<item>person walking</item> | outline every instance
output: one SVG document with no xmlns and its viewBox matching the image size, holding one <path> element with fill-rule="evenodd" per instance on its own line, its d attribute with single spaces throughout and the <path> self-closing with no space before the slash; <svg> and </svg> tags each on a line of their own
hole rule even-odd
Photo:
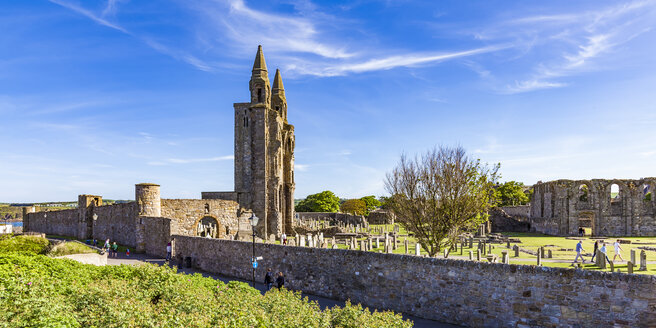
<svg viewBox="0 0 656 328">
<path fill-rule="evenodd" d="M 282 245 L 287 245 L 287 237 L 285 233 L 282 233 L 281 238 Z"/>
<path fill-rule="evenodd" d="M 278 276 L 276 280 L 277 288 L 280 289 L 284 286 L 285 281 L 284 276 L 282 272 L 279 272 Z"/>
<path fill-rule="evenodd" d="M 593 253 L 592 257 L 590 261 L 593 262 L 594 262 L 595 257 L 596 257 L 597 252 L 599 248 L 599 244 L 598 240 L 595 240 Z"/>
<path fill-rule="evenodd" d="M 617 256 L 619 256 L 620 260 L 623 261 L 625 260 L 622 258 L 621 251 L 622 249 L 620 245 L 620 241 L 619 239 L 612 245 L 614 246 L 615 254 L 613 260 L 614 262 Z"/>
<path fill-rule="evenodd" d="M 581 253 L 581 252 L 585 251 L 583 248 L 581 239 L 579 241 L 576 246 L 576 252 L 577 254 L 573 263 L 571 264 L 577 263 L 580 256 L 582 263 L 585 263 L 585 261 Z"/>
<path fill-rule="evenodd" d="M 110 250 L 110 239 L 106 239 L 106 240 L 103 246 L 103 252 L 107 251 L 108 253 Z"/>
<path fill-rule="evenodd" d="M 172 243 L 170 242 L 168 242 L 166 248 L 167 255 L 166 256 L 166 262 L 169 262 L 171 260 L 172 248 Z"/>
<path fill-rule="evenodd" d="M 111 247 L 112 252 L 110 254 L 114 253 L 113 254 L 114 257 L 118 257 L 118 246 L 116 242 L 113 242 L 112 246 Z"/>
<path fill-rule="evenodd" d="M 602 245 L 600 249 L 600 252 L 603 253 L 603 257 L 604 256 L 606 261 L 609 262 L 610 262 L 610 261 L 606 253 L 606 247 L 605 242 L 602 242 Z"/>
<path fill-rule="evenodd" d="M 264 281 L 266 286 L 266 290 L 268 291 L 272 288 L 274 281 L 274 275 L 271 268 L 268 268 L 265 276 Z"/>
</svg>

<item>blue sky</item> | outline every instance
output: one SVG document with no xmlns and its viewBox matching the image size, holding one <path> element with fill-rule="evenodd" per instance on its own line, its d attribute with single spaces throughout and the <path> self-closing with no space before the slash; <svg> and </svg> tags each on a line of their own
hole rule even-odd
<svg viewBox="0 0 656 328">
<path fill-rule="evenodd" d="M 199 198 L 201 191 L 233 190 L 233 103 L 247 101 L 250 72 L 257 45 L 262 44 L 270 73 L 280 67 L 288 100 L 289 120 L 296 128 L 296 199 L 328 189 L 345 198 L 384 194 L 383 179 L 402 153 L 415 154 L 437 145 L 462 145 L 473 156 L 489 163 L 501 162 L 502 180 L 517 180 L 528 184 L 562 178 L 639 178 L 656 174 L 656 1 L 279 1 L 218 0 L 214 1 L 76 1 L 72 0 L 28 1 L 9 0 L 0 6 L 0 202 L 73 200 L 84 192 L 115 199 L 133 198 L 135 182 L 161 183 L 163 198 Z"/>
</svg>

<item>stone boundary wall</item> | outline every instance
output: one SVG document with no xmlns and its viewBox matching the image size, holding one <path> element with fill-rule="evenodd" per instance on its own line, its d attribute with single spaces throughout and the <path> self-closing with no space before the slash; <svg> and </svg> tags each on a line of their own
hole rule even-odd
<svg viewBox="0 0 656 328">
<path fill-rule="evenodd" d="M 395 216 L 392 212 L 388 211 L 371 211 L 367 217 L 367 220 L 369 224 L 377 225 L 384 224 L 394 224 L 395 222 Z"/>
<path fill-rule="evenodd" d="M 140 216 L 136 231 L 137 249 L 151 255 L 155 255 L 163 258 L 167 256 L 166 249 L 167 243 L 172 240 L 171 235 L 177 232 L 177 222 L 169 218 L 157 217 L 150 217 Z"/>
<path fill-rule="evenodd" d="M 135 227 L 138 210 L 136 201 L 127 203 L 116 204 L 88 208 L 88 210 L 97 215 L 97 219 L 93 223 L 93 237 L 99 241 L 103 241 L 108 238 L 112 241 L 116 241 L 120 244 L 135 247 L 137 243 L 135 237 Z M 86 224 L 84 221 L 79 224 Z"/>
<path fill-rule="evenodd" d="M 342 300 L 350 300 L 370 307 L 404 312 L 425 318 L 477 327 L 482 326 L 529 326 L 552 327 L 560 326 L 599 327 L 615 326 L 626 327 L 656 327 L 656 276 L 623 274 L 556 268 L 499 264 L 335 249 L 308 248 L 257 243 L 255 253 L 263 258 L 256 272 L 256 279 L 262 283 L 267 266 L 286 274 L 286 286 L 312 294 Z M 252 243 L 245 242 L 175 235 L 175 250 L 177 259 L 191 257 L 193 266 L 209 272 L 250 280 Z"/>
<path fill-rule="evenodd" d="M 344 224 L 358 225 L 358 224 L 366 226 L 367 222 L 364 216 L 333 212 L 297 212 L 300 221 L 315 221 L 324 220 L 334 222 L 332 223 L 340 222 Z"/>
<path fill-rule="evenodd" d="M 500 207 L 503 211 L 507 213 L 508 215 L 513 216 L 525 218 L 529 218 L 531 209 L 530 205 L 521 205 L 519 206 L 504 206 Z"/>
<path fill-rule="evenodd" d="M 31 213 L 27 214 L 25 226 L 29 227 L 29 231 L 38 232 L 51 235 L 74 236 L 78 236 L 79 213 L 79 209 L 67 209 L 65 210 L 51 211 Z"/>
</svg>

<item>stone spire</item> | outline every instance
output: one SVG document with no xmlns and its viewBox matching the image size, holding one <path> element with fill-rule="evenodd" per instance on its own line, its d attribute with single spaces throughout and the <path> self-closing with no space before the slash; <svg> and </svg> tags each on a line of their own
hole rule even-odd
<svg viewBox="0 0 656 328">
<path fill-rule="evenodd" d="M 257 72 L 264 71 L 266 73 L 267 69 L 261 45 L 258 45 L 258 48 L 253 67 L 252 71 L 254 75 Z"/>
<path fill-rule="evenodd" d="M 276 69 L 275 77 L 273 82 L 272 91 L 274 95 L 279 94 L 285 95 L 284 94 L 284 88 L 281 76 L 279 69 Z"/>
</svg>

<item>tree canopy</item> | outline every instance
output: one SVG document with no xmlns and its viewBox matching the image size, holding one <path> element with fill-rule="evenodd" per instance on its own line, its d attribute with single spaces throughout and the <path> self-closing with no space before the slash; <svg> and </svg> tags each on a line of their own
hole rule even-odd
<svg viewBox="0 0 656 328">
<path fill-rule="evenodd" d="M 499 206 L 511 206 L 524 205 L 529 202 L 529 198 L 526 192 L 528 188 L 524 184 L 520 182 L 512 181 L 508 181 L 496 187 L 496 197 L 499 202 Z"/>
<path fill-rule="evenodd" d="M 319 193 L 318 193 L 307 196 L 306 199 L 300 201 L 295 207 L 295 212 L 335 212 L 339 211 L 340 207 L 340 200 L 333 192 L 329 191 L 324 191 Z"/>
<path fill-rule="evenodd" d="M 365 202 L 366 208 L 364 215 L 369 215 L 369 213 L 382 205 L 380 201 L 379 201 L 375 196 L 371 195 L 370 196 L 366 196 L 359 199 Z"/>
<path fill-rule="evenodd" d="M 462 147 L 451 148 L 442 146 L 428 151 L 420 156 L 410 159 L 403 155 L 395 168 L 386 175 L 385 186 L 390 195 L 386 204 L 397 217 L 397 221 L 405 227 L 409 232 L 413 232 L 418 241 L 431 257 L 444 247 L 449 248 L 454 244 L 461 233 L 474 230 L 488 219 L 488 211 L 495 200 L 494 186 L 498 177 L 499 164 L 490 167 L 470 158 Z"/>
<path fill-rule="evenodd" d="M 348 199 L 341 204 L 341 212 L 346 213 L 358 215 L 368 215 L 368 210 L 366 202 L 361 199 Z"/>
</svg>

